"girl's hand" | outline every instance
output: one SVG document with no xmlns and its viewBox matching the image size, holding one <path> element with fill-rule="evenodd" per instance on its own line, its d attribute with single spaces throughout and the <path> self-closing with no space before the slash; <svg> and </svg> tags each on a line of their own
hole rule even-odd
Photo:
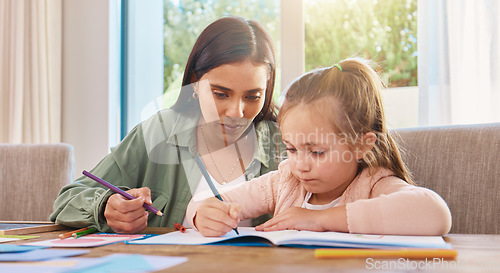
<svg viewBox="0 0 500 273">
<path fill-rule="evenodd" d="M 288 208 L 282 213 L 276 216 L 264 223 L 254 228 L 259 231 L 275 231 L 289 229 L 315 231 L 333 231 L 348 232 L 346 211 L 345 210 L 345 205 L 324 210 L 312 210 L 296 207 Z"/>
<path fill-rule="evenodd" d="M 290 229 L 299 230 L 320 231 L 324 231 L 323 227 L 319 224 L 319 219 L 321 211 L 310 210 L 302 208 L 296 207 L 292 207 L 287 209 L 282 213 L 276 216 L 264 223 L 260 225 L 255 227 L 256 230 L 261 231 L 274 231 Z"/>
<path fill-rule="evenodd" d="M 144 187 L 143 188 L 133 189 L 126 191 L 130 194 L 137 198 L 133 200 L 129 200 L 119 194 L 114 194 L 109 197 L 105 208 L 104 215 L 109 226 L 117 233 L 136 233 L 147 227 L 148 212 L 143 207 L 144 202 L 152 205 L 150 188 Z"/>
<path fill-rule="evenodd" d="M 214 197 L 207 199 L 201 204 L 196 213 L 194 220 L 194 224 L 203 236 L 212 237 L 220 236 L 224 235 L 228 232 L 237 227 L 237 226 L 240 221 L 239 217 L 241 212 L 241 207 L 237 204 L 227 204 Z"/>
</svg>

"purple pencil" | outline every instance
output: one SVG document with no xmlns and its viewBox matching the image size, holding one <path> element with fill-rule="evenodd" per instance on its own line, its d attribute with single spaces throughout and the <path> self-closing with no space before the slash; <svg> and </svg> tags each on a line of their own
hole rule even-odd
<svg viewBox="0 0 500 273">
<path fill-rule="evenodd" d="M 108 188 L 114 192 L 119 194 L 130 200 L 136 199 L 135 198 L 135 197 L 128 193 L 115 186 L 104 180 L 84 170 L 83 173 L 85 175 L 99 183 Z M 146 209 L 160 216 L 163 216 L 163 213 L 151 205 L 144 203 L 143 206 Z"/>
</svg>

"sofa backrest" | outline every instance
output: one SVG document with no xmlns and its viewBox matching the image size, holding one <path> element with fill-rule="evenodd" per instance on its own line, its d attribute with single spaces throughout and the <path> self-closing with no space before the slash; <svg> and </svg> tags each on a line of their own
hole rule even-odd
<svg viewBox="0 0 500 273">
<path fill-rule="evenodd" d="M 405 152 L 403 157 L 413 175 L 415 182 L 419 185 L 433 190 L 442 196 L 449 206 L 452 214 L 452 228 L 450 233 L 489 234 L 500 234 L 500 122 L 491 124 L 452 126 L 405 129 L 395 130 L 397 141 Z"/>
<path fill-rule="evenodd" d="M 0 221 L 48 221 L 53 209 L 53 204 L 60 190 L 63 186 L 72 182 L 73 178 L 73 167 L 74 163 L 73 148 L 71 145 L 62 143 L 54 144 L 0 144 Z"/>
</svg>

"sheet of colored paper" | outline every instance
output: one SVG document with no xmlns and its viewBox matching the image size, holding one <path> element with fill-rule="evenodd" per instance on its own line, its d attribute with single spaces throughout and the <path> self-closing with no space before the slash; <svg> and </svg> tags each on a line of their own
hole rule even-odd
<svg viewBox="0 0 500 273">
<path fill-rule="evenodd" d="M 39 261 L 57 258 L 75 256 L 85 254 L 89 252 L 88 250 L 71 250 L 49 249 L 39 249 L 30 251 L 17 253 L 0 253 L 0 262 L 15 261 Z"/>
<path fill-rule="evenodd" d="M 30 243 L 26 244 L 27 245 L 45 246 L 52 247 L 93 247 L 131 240 L 138 239 L 145 236 L 142 234 L 106 234 L 100 233 L 85 236 L 77 238 L 55 239 L 49 240 Z"/>
<path fill-rule="evenodd" d="M 0 243 L 3 243 L 13 241 L 29 239 L 36 238 L 40 236 L 22 235 L 2 235 L 4 236 L 0 236 Z"/>
<path fill-rule="evenodd" d="M 187 257 L 176 257 L 154 256 L 135 254 L 114 254 L 100 258 L 105 262 L 98 265 L 86 268 L 82 268 L 79 270 L 72 270 L 71 273 L 90 273 L 113 272 L 148 272 L 155 271 L 171 267 L 187 261 Z"/>
<path fill-rule="evenodd" d="M 33 235 L 4 235 L 0 236 L 0 238 L 13 238 L 23 240 L 27 239 L 31 239 L 40 237 L 41 236 Z"/>
<path fill-rule="evenodd" d="M 32 246 L 18 245 L 4 244 L 0 244 L 0 253 L 13 253 L 30 251 L 38 249 L 48 248 L 47 247 L 43 246 Z"/>
<path fill-rule="evenodd" d="M 18 238 L 10 238 L 0 237 L 0 243 L 2 243 L 14 241 L 21 240 Z"/>
<path fill-rule="evenodd" d="M 72 270 L 78 270 L 82 268 L 89 268 L 100 264 L 106 262 L 99 258 L 65 258 L 63 259 L 55 259 L 46 261 L 34 262 L 27 262 L 5 263 L 0 263 L 0 272 L 32 273 L 34 272 L 39 273 L 63 273 L 72 272 Z"/>
</svg>

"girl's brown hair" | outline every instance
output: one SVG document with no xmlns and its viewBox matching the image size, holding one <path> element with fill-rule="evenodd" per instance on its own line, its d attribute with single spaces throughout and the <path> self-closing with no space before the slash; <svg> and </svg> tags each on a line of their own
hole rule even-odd
<svg viewBox="0 0 500 273">
<path fill-rule="evenodd" d="M 353 150 L 363 144 L 363 135 L 369 132 L 376 134 L 376 140 L 371 150 L 364 155 L 359 165 L 361 169 L 366 168 L 384 167 L 393 171 L 395 175 L 409 183 L 414 184 L 410 173 L 403 161 L 398 146 L 387 129 L 380 92 L 385 86 L 379 75 L 374 71 L 367 60 L 355 58 L 345 60 L 331 67 L 318 69 L 308 72 L 291 84 L 286 93 L 285 99 L 278 116 L 278 121 L 282 121 L 286 116 L 289 110 L 300 104 L 309 105 L 314 105 L 314 107 L 308 107 L 328 120 L 337 134 L 345 138 Z"/>
</svg>

